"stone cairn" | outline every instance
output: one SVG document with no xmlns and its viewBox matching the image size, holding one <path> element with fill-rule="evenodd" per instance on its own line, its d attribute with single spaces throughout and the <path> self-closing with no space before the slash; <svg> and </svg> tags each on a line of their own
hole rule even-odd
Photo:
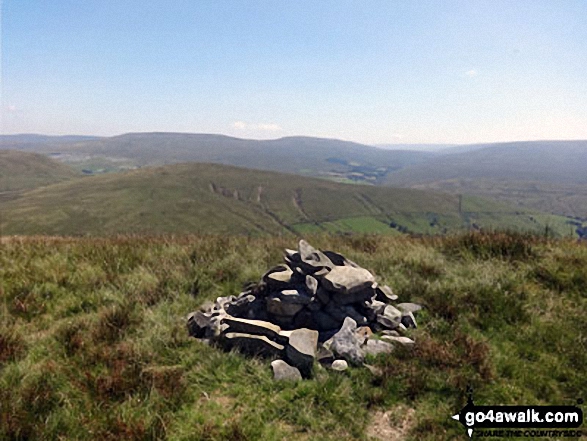
<svg viewBox="0 0 587 441">
<path fill-rule="evenodd" d="M 379 285 L 371 273 L 338 253 L 318 250 L 301 239 L 297 251 L 285 249 L 285 265 L 276 266 L 265 273 L 260 282 L 251 286 L 237 296 L 219 297 L 214 304 L 209 302 L 188 316 L 188 329 L 191 336 L 219 345 L 227 350 L 236 349 L 245 353 L 277 358 L 271 363 L 276 380 L 288 379 L 293 380 L 310 377 L 315 359 L 333 370 L 345 370 L 349 364 L 361 365 L 367 354 L 374 355 L 391 352 L 396 344 L 412 346 L 415 342 L 404 335 L 407 328 L 416 328 L 416 322 L 413 313 L 422 308 L 413 303 L 390 304 L 397 299 L 389 287 Z"/>
</svg>

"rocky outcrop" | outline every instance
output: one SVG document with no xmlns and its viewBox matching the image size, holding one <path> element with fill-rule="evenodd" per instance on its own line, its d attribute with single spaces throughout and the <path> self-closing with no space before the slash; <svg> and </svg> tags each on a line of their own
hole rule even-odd
<svg viewBox="0 0 587 441">
<path fill-rule="evenodd" d="M 188 330 L 191 336 L 208 339 L 226 349 L 237 349 L 245 353 L 282 359 L 282 363 L 272 363 L 276 379 L 297 377 L 291 369 L 295 369 L 304 377 L 311 377 L 313 364 L 316 359 L 330 367 L 335 363 L 337 370 L 347 362 L 356 365 L 361 364 L 366 356 L 392 352 L 394 344 L 410 346 L 414 341 L 403 335 L 406 330 L 417 326 L 414 314 L 422 307 L 413 303 L 390 304 L 398 298 L 388 286 L 379 284 L 372 273 L 335 252 L 317 250 L 302 239 L 297 250 L 285 250 L 284 265 L 279 265 L 266 272 L 258 283 L 236 296 L 219 297 L 213 304 L 209 304 L 188 316 Z"/>
</svg>

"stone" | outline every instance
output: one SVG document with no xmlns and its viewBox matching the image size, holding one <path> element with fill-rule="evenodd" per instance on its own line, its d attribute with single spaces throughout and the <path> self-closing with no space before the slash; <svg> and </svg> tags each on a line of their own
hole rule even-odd
<svg viewBox="0 0 587 441">
<path fill-rule="evenodd" d="M 394 295 L 393 292 L 390 287 L 386 285 L 380 286 L 378 285 L 375 289 L 376 296 L 376 300 L 381 301 L 387 303 L 397 300 L 397 295 Z"/>
<path fill-rule="evenodd" d="M 290 283 L 293 273 L 293 272 L 290 268 L 283 265 L 278 266 L 273 268 L 264 274 L 263 280 L 270 288 L 281 288 L 285 287 Z"/>
<path fill-rule="evenodd" d="M 250 308 L 250 304 L 256 301 L 256 297 L 252 294 L 248 294 L 248 295 L 238 298 L 232 302 L 225 304 L 225 309 L 228 314 L 237 317 L 245 315 Z"/>
<path fill-rule="evenodd" d="M 383 353 L 387 354 L 392 352 L 394 348 L 392 344 L 381 340 L 372 339 L 368 339 L 366 343 L 362 348 L 365 353 L 371 355 L 375 356 Z"/>
<path fill-rule="evenodd" d="M 304 328 L 315 329 L 316 327 L 312 316 L 312 312 L 307 309 L 303 309 L 296 314 L 293 320 L 293 328 Z"/>
<path fill-rule="evenodd" d="M 386 306 L 387 305 L 383 302 L 376 300 L 374 300 L 370 302 L 365 302 L 365 306 L 373 311 L 377 314 L 379 314 L 383 313 Z"/>
<path fill-rule="evenodd" d="M 392 343 L 396 343 L 400 344 L 404 346 L 411 347 L 415 344 L 414 340 L 410 339 L 411 338 L 400 336 L 398 337 L 394 336 L 384 335 L 380 338 L 383 340 L 388 341 Z"/>
<path fill-rule="evenodd" d="M 271 364 L 274 376 L 274 380 L 279 381 L 298 381 L 302 379 L 300 371 L 295 367 L 291 366 L 282 360 L 273 360 Z"/>
<path fill-rule="evenodd" d="M 330 365 L 334 360 L 334 356 L 333 352 L 328 349 L 327 349 L 322 345 L 321 344 L 318 348 L 316 358 L 318 362 L 322 364 L 326 364 Z"/>
<path fill-rule="evenodd" d="M 364 354 L 361 349 L 361 345 L 355 334 L 357 327 L 356 323 L 351 317 L 346 317 L 340 330 L 329 340 L 325 343 L 325 347 L 337 355 L 345 359 L 354 364 L 359 364 L 363 362 Z"/>
<path fill-rule="evenodd" d="M 284 346 L 271 340 L 265 336 L 242 333 L 225 333 L 222 340 L 229 349 L 235 348 L 245 353 L 252 355 L 275 356 L 279 356 L 283 354 Z"/>
<path fill-rule="evenodd" d="M 331 367 L 332 370 L 341 371 L 348 369 L 348 364 L 346 360 L 335 360 L 330 367 Z"/>
<path fill-rule="evenodd" d="M 322 284 L 328 290 L 343 294 L 352 294 L 371 287 L 371 286 L 374 281 L 373 275 L 368 271 L 362 268 L 358 268 L 343 266 L 335 266 L 331 271 L 322 278 Z"/>
<path fill-rule="evenodd" d="M 412 312 L 408 312 L 403 314 L 401 320 L 401 324 L 405 326 L 407 328 L 417 328 L 417 324 L 414 316 Z"/>
<path fill-rule="evenodd" d="M 393 329 L 398 328 L 401 323 L 402 315 L 401 311 L 391 305 L 387 305 L 384 310 L 384 313 L 377 316 L 377 322 L 383 326 L 389 329 Z"/>
<path fill-rule="evenodd" d="M 198 338 L 202 338 L 205 336 L 206 330 L 210 325 L 211 317 L 210 315 L 200 311 L 196 311 L 189 314 L 187 322 L 188 332 L 190 336 Z"/>
<path fill-rule="evenodd" d="M 299 369 L 303 376 L 308 377 L 311 375 L 313 363 L 316 356 L 318 337 L 318 331 L 304 328 L 293 330 L 290 335 L 288 344 L 285 351 L 286 357 L 291 364 Z"/>
<path fill-rule="evenodd" d="M 228 325 L 227 332 L 233 332 L 251 334 L 260 335 L 264 335 L 270 339 L 275 340 L 281 331 L 280 327 L 267 321 L 243 319 L 232 317 L 225 317 L 223 320 L 224 324 Z"/>
<path fill-rule="evenodd" d="M 401 303 L 396 305 L 396 307 L 400 310 L 405 313 L 409 312 L 413 313 L 418 311 L 422 309 L 422 306 L 414 303 Z"/>
<path fill-rule="evenodd" d="M 317 279 L 316 279 L 310 275 L 306 275 L 305 282 L 308 293 L 313 296 L 317 293 L 318 287 L 318 283 Z"/>
<path fill-rule="evenodd" d="M 267 310 L 270 314 L 285 316 L 293 316 L 299 312 L 303 307 L 306 304 L 310 303 L 311 298 L 306 295 L 304 295 L 297 290 L 284 290 L 280 292 L 270 294 L 266 299 Z"/>
<path fill-rule="evenodd" d="M 331 300 L 341 305 L 346 305 L 356 303 L 362 303 L 366 301 L 370 300 L 373 295 L 371 288 L 367 288 L 357 292 L 351 293 L 332 292 L 331 296 Z"/>
<path fill-rule="evenodd" d="M 367 325 L 368 321 L 366 317 L 356 310 L 353 306 L 349 305 L 346 305 L 341 308 L 345 315 L 346 318 L 346 316 L 350 317 L 357 322 L 357 325 L 362 326 Z"/>
<path fill-rule="evenodd" d="M 332 251 L 323 251 L 324 255 L 326 255 L 331 261 L 334 265 L 339 266 L 348 266 L 358 268 L 360 268 L 360 266 L 346 258 L 340 254 Z"/>
<path fill-rule="evenodd" d="M 326 268 L 330 269 L 334 267 L 334 265 L 327 256 L 320 251 L 316 249 L 302 239 L 299 241 L 298 248 L 299 254 L 301 259 L 300 266 L 307 274 L 310 274 L 321 269 Z"/>
</svg>

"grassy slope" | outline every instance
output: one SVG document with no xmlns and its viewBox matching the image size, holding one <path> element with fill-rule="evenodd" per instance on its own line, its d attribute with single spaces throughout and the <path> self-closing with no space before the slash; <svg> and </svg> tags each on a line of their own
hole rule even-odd
<svg viewBox="0 0 587 441">
<path fill-rule="evenodd" d="M 39 154 L 22 152 L 11 150 L 0 150 L 0 192 L 16 191 L 34 188 L 66 180 L 76 177 L 77 173 L 69 167 Z"/>
<path fill-rule="evenodd" d="M 268 362 L 225 352 L 187 337 L 184 316 L 207 299 L 236 293 L 245 282 L 258 279 L 267 268 L 280 262 L 283 248 L 295 246 L 293 238 L 197 237 L 173 238 L 62 239 L 36 238 L 3 240 L 0 253 L 0 439 L 52 439 L 297 440 L 365 440 L 374 418 L 389 410 L 400 425 L 413 408 L 413 420 L 407 421 L 408 440 L 465 439 L 463 428 L 449 417 L 465 404 L 467 384 L 474 387 L 476 404 L 570 404 L 587 395 L 586 245 L 566 241 L 556 242 L 504 235 L 470 235 L 430 240 L 382 237 L 309 237 L 314 246 L 337 250 L 370 270 L 393 287 L 400 301 L 417 301 L 427 307 L 418 317 L 420 327 L 411 334 L 418 343 L 413 351 L 400 351 L 372 360 L 374 374 L 363 368 L 340 373 L 317 369 L 314 379 L 295 384 L 274 383 Z"/>
<path fill-rule="evenodd" d="M 440 233 L 469 227 L 471 215 L 478 226 L 543 230 L 548 220 L 532 221 L 530 214 L 518 214 L 503 204 L 471 198 L 464 201 L 462 214 L 458 212 L 458 198 L 452 195 L 414 190 L 340 184 L 323 180 L 209 164 L 177 164 L 158 168 L 148 168 L 125 173 L 87 177 L 31 191 L 14 200 L 2 203 L 2 227 L 5 234 L 104 234 L 138 232 L 163 233 L 283 233 L 313 229 L 336 231 L 379 232 L 397 233 L 389 226 L 392 221 L 416 233 Z"/>
</svg>

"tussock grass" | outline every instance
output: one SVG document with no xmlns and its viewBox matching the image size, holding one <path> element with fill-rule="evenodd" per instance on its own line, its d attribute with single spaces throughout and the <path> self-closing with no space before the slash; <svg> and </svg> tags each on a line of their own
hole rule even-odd
<svg viewBox="0 0 587 441">
<path fill-rule="evenodd" d="M 409 440 L 462 438 L 462 428 L 449 417 L 464 405 L 467 385 L 473 386 L 478 404 L 570 404 L 587 395 L 587 298 L 586 291 L 587 245 L 513 233 L 487 233 L 438 238 L 318 235 L 306 238 L 318 248 L 336 250 L 374 272 L 382 282 L 391 285 L 401 301 L 416 301 L 426 307 L 418 316 L 420 327 L 412 335 L 418 343 L 413 350 L 397 349 L 393 354 L 369 359 L 373 370 L 353 368 L 343 373 L 329 372 L 316 365 L 315 378 L 295 384 L 274 383 L 268 361 L 225 352 L 187 337 L 185 315 L 205 301 L 235 293 L 281 260 L 282 249 L 296 245 L 290 237 L 137 236 L 85 239 L 38 237 L 4 239 L 0 246 L 0 439 L 39 439 L 316 440 L 367 439 L 367 427 L 372 416 L 394 408 L 414 409 L 414 420 L 408 432 Z"/>
</svg>

